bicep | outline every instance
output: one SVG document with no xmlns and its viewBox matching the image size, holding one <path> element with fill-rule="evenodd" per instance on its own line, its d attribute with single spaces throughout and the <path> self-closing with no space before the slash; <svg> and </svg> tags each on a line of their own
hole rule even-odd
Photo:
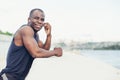
<svg viewBox="0 0 120 80">
<path fill-rule="evenodd" d="M 38 49 L 39 48 L 37 43 L 35 39 L 34 38 L 34 32 L 32 32 L 32 31 L 28 29 L 28 30 L 22 32 L 22 37 L 23 43 L 25 47 L 32 56 L 36 54 L 36 52 Z"/>
<path fill-rule="evenodd" d="M 38 47 L 38 45 L 34 38 L 32 37 L 27 36 L 23 36 L 23 42 L 25 47 L 30 51 L 33 51 L 31 50 L 35 48 Z"/>
</svg>

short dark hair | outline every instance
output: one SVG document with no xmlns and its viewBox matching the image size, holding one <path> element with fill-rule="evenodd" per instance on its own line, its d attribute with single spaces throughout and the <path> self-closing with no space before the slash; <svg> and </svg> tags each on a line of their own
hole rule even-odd
<svg viewBox="0 0 120 80">
<path fill-rule="evenodd" d="M 37 8 L 34 9 L 33 8 L 30 12 L 29 17 L 31 17 L 34 11 L 38 10 L 39 11 L 43 13 L 45 12 L 41 9 Z"/>
</svg>

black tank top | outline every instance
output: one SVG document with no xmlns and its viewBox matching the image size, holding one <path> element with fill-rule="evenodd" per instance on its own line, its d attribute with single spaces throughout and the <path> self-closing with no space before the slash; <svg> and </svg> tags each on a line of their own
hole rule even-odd
<svg viewBox="0 0 120 80">
<path fill-rule="evenodd" d="M 16 46 L 14 42 L 14 38 L 11 43 L 10 47 L 8 51 L 7 60 L 7 65 L 5 69 L 4 68 L 0 74 L 1 76 L 3 73 L 7 73 L 16 78 L 16 80 L 24 80 L 28 73 L 30 69 L 34 59 L 29 53 L 27 50 L 24 46 Z M 37 42 L 38 42 L 38 36 L 37 38 L 36 34 L 34 34 L 34 37 Z"/>
</svg>

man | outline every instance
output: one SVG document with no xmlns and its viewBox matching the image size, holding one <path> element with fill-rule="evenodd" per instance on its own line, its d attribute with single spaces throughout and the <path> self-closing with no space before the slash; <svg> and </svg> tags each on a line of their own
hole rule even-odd
<svg viewBox="0 0 120 80">
<path fill-rule="evenodd" d="M 24 25 L 18 29 L 14 36 L 9 49 L 7 57 L 7 65 L 5 69 L 4 68 L 0 74 L 1 76 L 0 80 L 24 80 L 28 73 L 30 69 L 34 59 L 37 58 L 47 58 L 52 56 L 56 56 L 58 57 L 62 56 L 62 49 L 60 48 L 54 48 L 54 50 L 48 50 L 50 49 L 51 41 L 51 36 L 52 38 L 51 31 L 51 25 L 48 23 L 44 23 L 45 16 L 44 12 L 40 9 L 36 8 L 36 9 L 31 10 L 28 20 L 28 24 Z M 39 40 L 38 31 L 41 30 L 41 29 L 43 26 L 46 33 L 46 39 L 45 44 L 41 43 L 43 42 Z"/>
</svg>

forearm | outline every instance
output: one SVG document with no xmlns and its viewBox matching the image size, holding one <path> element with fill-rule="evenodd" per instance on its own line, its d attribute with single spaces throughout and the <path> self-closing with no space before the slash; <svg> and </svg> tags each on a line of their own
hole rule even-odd
<svg viewBox="0 0 120 80">
<path fill-rule="evenodd" d="M 53 50 L 49 51 L 41 48 L 37 51 L 36 52 L 33 56 L 35 58 L 47 58 L 53 56 L 55 56 L 56 53 L 55 50 Z"/>
<path fill-rule="evenodd" d="M 43 44 L 43 49 L 49 50 L 51 46 L 51 40 L 52 36 L 51 35 L 47 35 L 47 36 L 44 46 Z"/>
</svg>

